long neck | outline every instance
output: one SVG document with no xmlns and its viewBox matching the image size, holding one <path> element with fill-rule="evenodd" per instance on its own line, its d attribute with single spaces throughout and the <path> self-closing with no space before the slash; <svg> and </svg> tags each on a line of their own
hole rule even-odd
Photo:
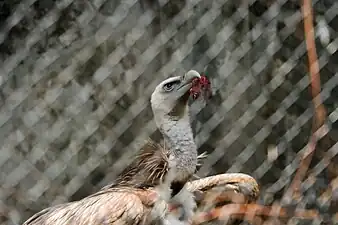
<svg viewBox="0 0 338 225">
<path fill-rule="evenodd" d="M 165 143 L 165 147 L 169 149 L 170 155 L 175 162 L 176 172 L 176 180 L 184 180 L 189 178 L 195 171 L 197 163 L 197 149 L 196 145 L 194 141 L 192 129 L 190 123 L 189 116 L 187 115 L 178 120 L 174 120 L 169 117 L 164 119 L 161 125 L 160 130 L 164 138 Z"/>
</svg>

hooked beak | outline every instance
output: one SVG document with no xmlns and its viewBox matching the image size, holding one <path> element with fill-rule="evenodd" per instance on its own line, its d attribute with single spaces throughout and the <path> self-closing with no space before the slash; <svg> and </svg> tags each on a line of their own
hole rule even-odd
<svg viewBox="0 0 338 225">
<path fill-rule="evenodd" d="M 182 81 L 180 85 L 177 89 L 178 90 L 179 90 L 184 87 L 189 86 L 189 88 L 191 87 L 191 83 L 194 78 L 200 78 L 201 76 L 198 72 L 194 70 L 191 70 L 189 71 L 185 74 L 183 75 L 181 79 Z"/>
<path fill-rule="evenodd" d="M 192 86 L 192 80 L 196 78 L 200 78 L 201 76 L 198 72 L 194 70 L 190 70 L 182 76 L 180 78 L 178 75 L 177 79 L 181 79 L 179 80 L 181 81 L 179 85 L 176 89 L 177 92 L 175 93 L 177 98 L 177 100 L 171 111 L 170 111 L 168 115 L 170 115 L 172 120 L 176 120 L 180 118 L 184 115 L 185 110 L 187 109 L 187 105 L 190 94 L 189 90 Z"/>
</svg>

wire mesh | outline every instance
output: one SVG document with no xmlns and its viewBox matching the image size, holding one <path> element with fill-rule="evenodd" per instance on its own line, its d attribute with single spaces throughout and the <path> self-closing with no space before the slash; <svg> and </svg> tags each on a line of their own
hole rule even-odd
<svg viewBox="0 0 338 225">
<path fill-rule="evenodd" d="M 130 162 L 148 136 L 158 141 L 159 134 L 152 119 L 149 98 L 156 85 L 167 77 L 193 69 L 203 72 L 211 79 L 214 97 L 207 102 L 192 102 L 191 115 L 195 139 L 201 153 L 205 151 L 209 154 L 197 174 L 203 177 L 208 175 L 229 172 L 244 172 L 254 177 L 261 185 L 260 203 L 267 205 L 279 202 L 299 166 L 300 154 L 305 151 L 309 138 L 314 111 L 311 99 L 301 2 L 290 0 L 250 1 L 217 0 L 213 1 L 203 0 L 127 0 L 123 1 L 111 0 L 19 0 L 1 2 L 0 43 L 1 68 L 0 73 L 0 147 L 0 220 L 2 224 L 19 224 L 35 213 L 49 206 L 83 198 L 110 183 Z M 327 0 L 313 0 L 313 4 L 316 42 L 322 86 L 321 97 L 328 112 L 326 124 L 329 129 L 323 134 L 319 142 L 307 177 L 302 184 L 303 200 L 293 204 L 303 208 L 313 208 L 319 210 L 330 224 L 337 222 L 337 163 L 338 78 L 337 74 L 338 22 L 338 2 Z"/>
</svg>

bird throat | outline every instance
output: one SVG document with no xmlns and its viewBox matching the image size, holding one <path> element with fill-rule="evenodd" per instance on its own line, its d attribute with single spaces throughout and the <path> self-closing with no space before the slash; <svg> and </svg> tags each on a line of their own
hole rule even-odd
<svg viewBox="0 0 338 225">
<path fill-rule="evenodd" d="M 177 102 L 171 111 L 170 111 L 168 115 L 174 120 L 178 120 L 184 116 L 186 112 L 187 108 L 187 103 L 190 95 L 187 91 L 187 93 L 183 95 L 183 96 L 179 98 Z"/>
<path fill-rule="evenodd" d="M 172 196 L 176 195 L 195 172 L 197 164 L 197 148 L 194 140 L 189 118 L 186 114 L 178 120 L 170 120 L 166 121 L 165 125 L 161 131 L 163 135 L 165 144 L 165 148 L 169 150 L 170 155 L 170 159 L 173 163 L 175 173 L 172 181 L 171 182 Z"/>
</svg>

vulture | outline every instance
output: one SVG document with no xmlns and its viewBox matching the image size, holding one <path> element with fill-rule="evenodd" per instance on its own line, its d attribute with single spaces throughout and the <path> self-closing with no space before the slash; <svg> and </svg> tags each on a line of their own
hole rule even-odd
<svg viewBox="0 0 338 225">
<path fill-rule="evenodd" d="M 152 94 L 150 101 L 155 123 L 163 138 L 162 144 L 156 143 L 149 139 L 141 149 L 132 163 L 126 167 L 113 183 L 104 187 L 99 191 L 78 201 L 61 204 L 47 208 L 37 213 L 24 222 L 23 225 L 45 225 L 49 224 L 60 225 L 143 225 L 186 225 L 191 224 L 192 218 L 196 210 L 197 203 L 200 203 L 207 192 L 217 187 L 242 193 L 254 201 L 258 194 L 258 186 L 256 182 L 251 176 L 239 173 L 233 174 L 222 174 L 191 181 L 200 160 L 204 155 L 198 156 L 197 147 L 194 141 L 193 134 L 190 122 L 188 101 L 193 92 L 194 99 L 204 88 L 208 89 L 208 82 L 204 83 L 206 78 L 193 69 L 181 76 L 170 77 L 158 84 Z M 173 204 L 180 207 L 179 213 L 174 213 L 169 209 Z M 196 90 L 197 85 L 201 85 L 201 90 Z M 199 200 L 197 196 L 203 196 Z"/>
</svg>

